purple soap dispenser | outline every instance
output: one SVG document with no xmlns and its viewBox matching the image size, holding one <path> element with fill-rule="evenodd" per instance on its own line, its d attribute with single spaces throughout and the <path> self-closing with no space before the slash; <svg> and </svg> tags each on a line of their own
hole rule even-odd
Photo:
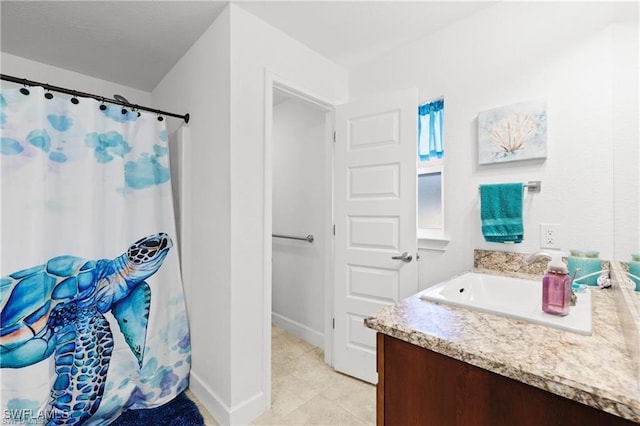
<svg viewBox="0 0 640 426">
<path fill-rule="evenodd" d="M 563 316 L 568 315 L 571 302 L 571 281 L 566 264 L 562 260 L 562 253 L 554 253 L 551 257 L 542 281 L 542 310 L 546 313 L 554 315 Z"/>
</svg>

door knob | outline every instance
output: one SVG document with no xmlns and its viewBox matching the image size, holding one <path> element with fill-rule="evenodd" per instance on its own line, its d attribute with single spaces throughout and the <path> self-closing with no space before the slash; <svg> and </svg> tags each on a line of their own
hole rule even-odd
<svg viewBox="0 0 640 426">
<path fill-rule="evenodd" d="M 402 255 L 392 257 L 393 260 L 401 260 L 408 263 L 409 262 L 411 262 L 413 258 L 411 254 L 407 252 L 405 252 L 401 254 Z"/>
</svg>

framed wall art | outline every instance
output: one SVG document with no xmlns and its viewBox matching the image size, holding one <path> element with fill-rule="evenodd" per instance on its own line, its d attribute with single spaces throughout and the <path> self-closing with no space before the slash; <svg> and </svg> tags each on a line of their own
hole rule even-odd
<svg viewBox="0 0 640 426">
<path fill-rule="evenodd" d="M 546 99 L 523 102 L 478 113 L 478 124 L 479 164 L 489 164 L 525 160 L 546 158 L 547 148 L 547 122 Z"/>
</svg>

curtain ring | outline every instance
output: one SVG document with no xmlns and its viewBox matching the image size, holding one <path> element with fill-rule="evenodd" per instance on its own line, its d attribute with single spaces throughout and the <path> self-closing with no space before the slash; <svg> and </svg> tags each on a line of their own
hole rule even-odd
<svg viewBox="0 0 640 426">
<path fill-rule="evenodd" d="M 161 122 L 165 119 L 161 116 L 163 115 L 158 114 L 157 120 Z"/>
<path fill-rule="evenodd" d="M 46 93 L 44 95 L 45 98 L 49 100 L 52 99 L 53 99 L 54 95 L 47 89 Z"/>
<path fill-rule="evenodd" d="M 72 92 L 72 97 L 69 101 L 75 105 L 79 104 L 79 101 L 76 96 L 77 96 L 77 92 L 73 91 Z"/>
<path fill-rule="evenodd" d="M 24 84 L 24 87 L 19 90 L 21 94 L 25 95 L 26 96 L 30 94 L 30 92 L 27 88 L 26 84 Z"/>
<path fill-rule="evenodd" d="M 101 111 L 105 111 L 107 108 L 107 107 L 104 103 L 104 97 L 99 98 L 101 99 L 101 106 L 100 104 L 99 108 Z"/>
</svg>

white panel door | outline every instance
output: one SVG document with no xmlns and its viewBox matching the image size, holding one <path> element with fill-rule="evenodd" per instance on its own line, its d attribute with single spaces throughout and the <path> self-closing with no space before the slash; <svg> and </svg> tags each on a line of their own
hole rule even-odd
<svg viewBox="0 0 640 426">
<path fill-rule="evenodd" d="M 336 107 L 335 181 L 334 186 L 335 246 L 334 369 L 372 383 L 377 383 L 375 331 L 365 327 L 363 322 L 367 316 L 401 299 L 417 292 L 416 184 L 417 132 L 417 90 L 413 89 L 388 94 Z M 403 259 L 397 259 L 405 252 L 409 254 Z"/>
</svg>

